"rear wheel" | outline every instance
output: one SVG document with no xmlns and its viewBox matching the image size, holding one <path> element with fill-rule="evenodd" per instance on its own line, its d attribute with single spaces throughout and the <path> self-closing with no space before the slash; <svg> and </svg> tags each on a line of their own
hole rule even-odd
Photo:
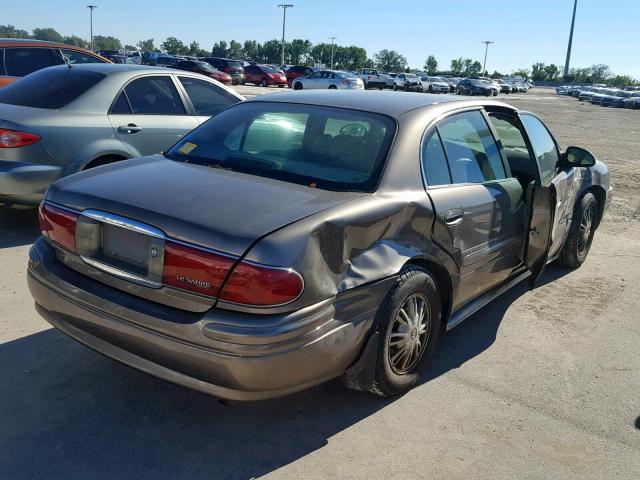
<svg viewBox="0 0 640 480">
<path fill-rule="evenodd" d="M 411 266 L 404 268 L 396 283 L 381 306 L 378 315 L 380 338 L 376 361 L 376 367 L 372 392 L 384 396 L 398 395 L 407 391 L 415 385 L 426 368 L 435 349 L 440 331 L 441 321 L 441 301 L 436 284 L 430 273 L 421 267 Z"/>
<path fill-rule="evenodd" d="M 395 83 L 393 86 L 393 90 L 396 91 L 398 90 L 398 87 Z"/>
<path fill-rule="evenodd" d="M 260 86 L 263 87 L 267 87 L 268 85 L 267 81 L 265 80 L 267 79 L 262 79 L 260 83 Z"/>
<path fill-rule="evenodd" d="M 302 90 L 303 88 L 303 86 L 301 82 L 295 82 L 293 86 L 293 89 L 296 90 Z"/>
<path fill-rule="evenodd" d="M 575 207 L 572 221 L 567 239 L 560 254 L 559 260 L 562 265 L 572 268 L 579 268 L 584 262 L 588 254 L 598 222 L 598 203 L 593 193 L 587 192 L 577 203 Z"/>
<path fill-rule="evenodd" d="M 327 88 L 330 89 L 337 89 L 337 86 L 335 85 L 331 85 Z"/>
</svg>

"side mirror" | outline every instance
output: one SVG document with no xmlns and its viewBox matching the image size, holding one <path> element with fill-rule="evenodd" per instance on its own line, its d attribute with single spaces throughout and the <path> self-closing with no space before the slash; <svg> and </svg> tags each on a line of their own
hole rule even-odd
<svg viewBox="0 0 640 480">
<path fill-rule="evenodd" d="M 593 154 L 587 150 L 579 147 L 572 147 L 567 148 L 564 154 L 566 165 L 573 167 L 590 167 L 595 165 L 596 160 Z"/>
</svg>

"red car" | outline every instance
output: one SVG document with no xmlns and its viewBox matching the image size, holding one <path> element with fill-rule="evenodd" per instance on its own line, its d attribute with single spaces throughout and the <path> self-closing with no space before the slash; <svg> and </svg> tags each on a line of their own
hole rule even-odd
<svg viewBox="0 0 640 480">
<path fill-rule="evenodd" d="M 175 65 L 169 68 L 173 68 L 198 73 L 208 76 L 224 84 L 228 85 L 232 85 L 232 77 L 228 73 L 222 72 L 212 67 L 209 63 L 201 61 L 184 60 L 179 62 Z"/>
<path fill-rule="evenodd" d="M 316 72 L 317 70 L 316 68 L 308 66 L 291 66 L 286 72 L 287 80 L 290 86 L 295 79 L 301 77 L 310 75 Z"/>
<path fill-rule="evenodd" d="M 255 65 L 250 65 L 244 68 L 245 78 L 245 83 L 251 83 L 265 87 L 272 85 L 276 85 L 281 88 L 288 84 L 285 74 L 280 70 L 269 65 L 263 65 L 253 64 Z"/>
</svg>

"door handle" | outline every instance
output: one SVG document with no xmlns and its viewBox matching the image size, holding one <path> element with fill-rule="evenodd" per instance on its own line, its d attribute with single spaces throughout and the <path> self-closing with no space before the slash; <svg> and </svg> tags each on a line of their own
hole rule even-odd
<svg viewBox="0 0 640 480">
<path fill-rule="evenodd" d="M 447 212 L 444 216 L 444 221 L 447 226 L 454 226 L 462 222 L 464 216 L 464 212 L 459 209 L 452 209 Z"/>
<path fill-rule="evenodd" d="M 121 126 L 117 128 L 118 133 L 129 134 L 134 134 L 142 130 L 142 127 L 140 127 L 132 123 L 129 124 L 125 126 Z"/>
</svg>

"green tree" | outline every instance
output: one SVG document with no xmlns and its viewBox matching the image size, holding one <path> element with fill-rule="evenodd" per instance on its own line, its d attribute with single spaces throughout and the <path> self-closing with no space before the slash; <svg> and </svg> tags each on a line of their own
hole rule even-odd
<svg viewBox="0 0 640 480">
<path fill-rule="evenodd" d="M 545 68 L 546 66 L 545 64 L 541 62 L 537 62 L 532 65 L 532 71 L 531 76 L 532 80 L 537 81 L 544 81 L 546 78 Z"/>
<path fill-rule="evenodd" d="M 229 47 L 227 53 L 228 57 L 234 59 L 241 59 L 243 56 L 243 48 L 242 44 L 234 40 L 230 40 Z"/>
<path fill-rule="evenodd" d="M 479 76 L 482 71 L 482 64 L 478 61 L 474 61 L 471 59 L 463 59 L 463 70 L 462 74 L 466 77 L 475 77 Z"/>
<path fill-rule="evenodd" d="M 386 72 L 401 71 L 405 70 L 407 66 L 407 59 L 396 51 L 393 50 L 384 49 L 374 55 L 374 59 L 378 68 Z"/>
<path fill-rule="evenodd" d="M 598 65 L 593 65 L 589 68 L 590 72 L 591 82 L 594 83 L 605 83 L 611 77 L 611 73 L 610 69 L 607 65 L 601 64 L 596 64 Z"/>
<path fill-rule="evenodd" d="M 311 42 L 308 40 L 298 39 L 294 39 L 289 43 L 285 45 L 285 54 L 286 62 L 290 64 L 297 65 L 304 64 L 306 63 L 311 51 Z"/>
<path fill-rule="evenodd" d="M 424 65 L 424 70 L 430 75 L 435 75 L 438 69 L 438 63 L 434 55 L 429 55 Z"/>
<path fill-rule="evenodd" d="M 611 77 L 608 81 L 608 83 L 613 86 L 619 87 L 632 86 L 636 86 L 640 85 L 639 81 L 628 75 L 618 75 Z"/>
<path fill-rule="evenodd" d="M 514 70 L 512 73 L 513 76 L 521 77 L 525 79 L 527 79 L 530 77 L 531 73 L 528 69 L 517 69 L 519 70 Z"/>
<path fill-rule="evenodd" d="M 63 39 L 63 43 L 67 44 L 68 45 L 72 45 L 77 47 L 88 48 L 89 46 L 87 41 L 81 38 L 74 35 L 70 35 L 72 36 L 64 36 Z"/>
<path fill-rule="evenodd" d="M 253 40 L 246 40 L 243 45 L 243 49 L 242 56 L 245 60 L 253 60 L 258 58 L 261 45 L 257 41 Z"/>
<path fill-rule="evenodd" d="M 0 25 L 0 38 L 16 38 L 27 39 L 32 37 L 26 30 L 18 29 L 12 25 Z"/>
<path fill-rule="evenodd" d="M 49 27 L 45 28 L 37 28 L 33 29 L 33 35 L 32 35 L 34 39 L 49 41 L 58 42 L 63 42 L 63 36 L 54 29 Z"/>
<path fill-rule="evenodd" d="M 111 36 L 94 35 L 94 50 L 109 50 L 118 51 L 122 49 L 122 45 L 119 39 Z"/>
<path fill-rule="evenodd" d="M 125 44 L 123 47 L 124 50 L 127 51 L 133 51 L 137 50 L 137 47 L 134 45 L 129 44 Z"/>
<path fill-rule="evenodd" d="M 331 44 L 325 43 L 320 43 L 315 45 L 311 47 L 310 56 L 313 63 L 320 63 L 324 64 L 329 65 L 331 56 Z"/>
<path fill-rule="evenodd" d="M 461 57 L 457 59 L 454 59 L 451 61 L 450 70 L 452 74 L 456 76 L 460 76 L 463 74 L 464 70 L 464 61 Z"/>
<path fill-rule="evenodd" d="M 279 64 L 281 60 L 281 41 L 273 39 L 268 41 L 263 44 L 260 50 L 259 60 L 261 63 L 274 64 Z"/>
<path fill-rule="evenodd" d="M 548 81 L 555 81 L 559 79 L 560 75 L 560 67 L 554 64 L 550 64 L 550 65 L 545 66 L 545 79 Z"/>
<path fill-rule="evenodd" d="M 174 37 L 169 37 L 161 44 L 161 48 L 171 55 L 186 55 L 190 49 L 181 41 Z"/>
<path fill-rule="evenodd" d="M 151 39 L 142 40 L 138 42 L 137 41 L 137 46 L 141 51 L 146 52 L 151 52 L 156 51 L 156 49 L 153 38 L 149 38 Z"/>
<path fill-rule="evenodd" d="M 221 42 L 216 42 L 213 46 L 211 51 L 211 55 L 215 57 L 226 57 L 228 52 L 227 43 L 226 41 L 219 41 Z"/>
</svg>

